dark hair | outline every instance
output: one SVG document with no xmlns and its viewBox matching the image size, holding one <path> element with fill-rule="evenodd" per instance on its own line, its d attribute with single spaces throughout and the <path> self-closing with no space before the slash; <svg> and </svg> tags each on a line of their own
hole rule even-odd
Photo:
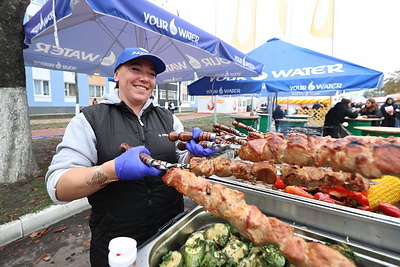
<svg viewBox="0 0 400 267">
<path fill-rule="evenodd" d="M 365 100 L 371 103 L 371 105 L 368 109 L 365 105 L 364 108 L 361 110 L 365 111 L 372 112 L 378 108 L 378 103 L 374 100 L 376 99 L 371 98 L 367 98 L 369 99 Z"/>
<path fill-rule="evenodd" d="M 394 99 L 392 97 L 388 97 L 385 102 L 387 105 L 388 103 L 389 102 L 387 101 L 392 100 L 392 105 L 394 103 Z"/>
<path fill-rule="evenodd" d="M 341 103 L 344 103 L 346 106 L 351 103 L 351 100 L 344 98 L 341 100 Z"/>
</svg>

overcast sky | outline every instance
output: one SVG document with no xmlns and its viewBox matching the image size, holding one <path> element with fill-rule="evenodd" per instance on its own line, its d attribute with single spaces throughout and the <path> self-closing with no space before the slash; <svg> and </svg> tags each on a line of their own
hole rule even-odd
<svg viewBox="0 0 400 267">
<path fill-rule="evenodd" d="M 400 34 L 398 34 L 400 27 L 400 0 L 334 0 L 334 30 L 333 39 L 317 37 L 310 32 L 317 1 L 330 1 L 324 0 L 257 0 L 256 17 L 255 23 L 256 27 L 255 42 L 255 48 L 270 39 L 276 37 L 293 44 L 333 56 L 370 68 L 383 72 L 387 78 L 388 74 L 400 69 Z M 236 28 L 238 41 L 246 39 L 251 32 L 252 25 L 251 21 L 252 13 L 250 6 L 250 0 L 152 0 L 174 14 L 178 12 L 181 17 L 200 28 L 213 34 L 234 46 L 235 24 L 238 20 L 240 26 Z M 282 18 L 282 7 L 286 11 Z M 237 4 L 241 4 L 239 10 Z M 286 22 L 283 27 L 282 21 Z"/>
</svg>

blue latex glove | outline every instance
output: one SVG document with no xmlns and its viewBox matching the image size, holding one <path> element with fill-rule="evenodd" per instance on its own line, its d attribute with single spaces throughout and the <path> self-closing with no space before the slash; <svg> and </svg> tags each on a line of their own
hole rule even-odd
<svg viewBox="0 0 400 267">
<path fill-rule="evenodd" d="M 192 130 L 192 134 L 193 139 L 188 142 L 186 144 L 186 148 L 193 156 L 198 157 L 208 157 L 214 154 L 219 151 L 218 148 L 213 149 L 209 148 L 203 148 L 201 145 L 197 144 L 195 140 L 192 140 L 194 139 L 198 139 L 202 131 L 200 128 L 196 127 Z"/>
<path fill-rule="evenodd" d="M 196 127 L 192 129 L 192 138 L 196 140 L 198 139 L 200 135 L 203 131 L 204 130 L 199 129 L 201 128 Z"/>
<path fill-rule="evenodd" d="M 129 149 L 123 153 L 119 156 L 115 158 L 115 170 L 117 175 L 119 179 L 124 181 L 129 180 L 138 180 L 142 179 L 146 176 L 155 176 L 161 173 L 161 170 L 151 167 L 147 165 L 142 162 L 139 155 L 143 152 L 150 155 L 150 152 L 143 146 L 138 146 Z"/>
</svg>

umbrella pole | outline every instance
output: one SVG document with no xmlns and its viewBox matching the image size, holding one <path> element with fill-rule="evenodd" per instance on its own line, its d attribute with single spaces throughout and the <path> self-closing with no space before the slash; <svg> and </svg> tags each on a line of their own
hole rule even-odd
<svg viewBox="0 0 400 267">
<path fill-rule="evenodd" d="M 212 84 L 212 94 L 214 105 L 214 123 L 218 122 L 217 121 L 217 104 L 216 95 L 214 95 L 214 87 L 215 79 Z"/>
<path fill-rule="evenodd" d="M 78 78 L 78 74 L 79 73 L 75 72 L 75 77 L 76 93 L 76 100 L 75 109 L 75 113 L 76 117 L 80 112 L 79 97 L 79 91 Z"/>
<path fill-rule="evenodd" d="M 217 121 L 217 99 L 216 95 L 212 96 L 214 97 L 214 123 L 218 122 Z"/>
</svg>

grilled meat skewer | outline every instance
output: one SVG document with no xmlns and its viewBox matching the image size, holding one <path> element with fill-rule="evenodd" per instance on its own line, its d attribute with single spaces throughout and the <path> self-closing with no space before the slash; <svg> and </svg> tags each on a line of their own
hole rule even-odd
<svg viewBox="0 0 400 267">
<path fill-rule="evenodd" d="M 340 185 L 350 191 L 361 192 L 368 190 L 369 186 L 369 180 L 357 174 L 342 172 L 334 172 L 331 168 L 309 167 L 302 167 L 295 165 L 286 165 L 276 166 L 275 164 L 265 161 L 252 163 L 239 160 L 231 160 L 227 158 L 220 157 L 211 159 L 194 157 L 190 162 L 190 171 L 199 176 L 204 176 L 209 177 L 213 175 L 221 177 L 228 177 L 233 176 L 237 178 L 252 181 L 260 181 L 269 184 L 275 184 L 277 177 L 277 170 L 279 169 L 281 173 L 281 180 L 287 185 L 291 185 L 311 187 L 323 185 L 330 186 L 335 186 Z"/>
<path fill-rule="evenodd" d="M 297 133 L 290 133 L 286 140 L 282 134 L 269 132 L 265 134 L 263 138 L 259 138 L 248 141 L 246 145 L 242 145 L 238 152 L 239 157 L 244 160 L 249 160 L 254 162 L 263 161 L 268 161 L 279 164 L 284 163 L 306 166 L 330 167 L 335 171 L 341 170 L 346 172 L 357 173 L 369 179 L 380 177 L 386 174 L 389 175 L 400 176 L 400 138 L 392 137 L 387 138 L 351 136 L 339 139 L 335 139 L 328 137 L 313 136 Z"/>
<path fill-rule="evenodd" d="M 226 187 L 217 183 L 213 184 L 207 180 L 197 176 L 193 173 L 187 170 L 173 168 L 164 175 L 163 180 L 167 185 L 175 187 L 179 192 L 189 197 L 196 203 L 202 206 L 216 216 L 228 220 L 231 225 L 238 230 L 241 235 L 249 239 L 257 245 L 264 245 L 270 243 L 278 247 L 281 252 L 296 266 L 355 266 L 353 262 L 334 249 L 317 242 L 307 242 L 302 238 L 294 234 L 294 230 L 290 225 L 279 220 L 273 217 L 267 217 L 255 206 L 246 204 L 244 193 Z"/>
</svg>

